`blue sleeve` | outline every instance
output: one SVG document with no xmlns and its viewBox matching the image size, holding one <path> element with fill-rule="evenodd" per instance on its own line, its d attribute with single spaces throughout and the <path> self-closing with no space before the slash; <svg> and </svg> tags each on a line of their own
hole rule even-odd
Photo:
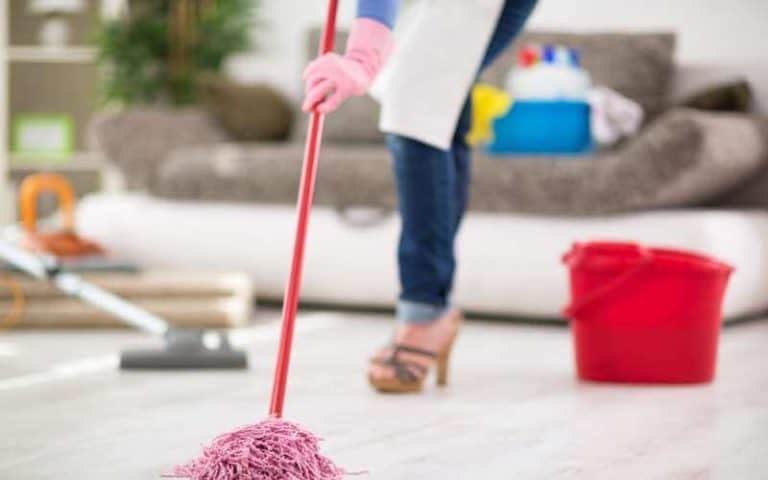
<svg viewBox="0 0 768 480">
<path fill-rule="evenodd" d="M 391 30 L 393 28 L 400 4 L 400 0 L 358 0 L 358 4 L 357 17 L 362 18 L 370 18 L 388 26 Z"/>
</svg>

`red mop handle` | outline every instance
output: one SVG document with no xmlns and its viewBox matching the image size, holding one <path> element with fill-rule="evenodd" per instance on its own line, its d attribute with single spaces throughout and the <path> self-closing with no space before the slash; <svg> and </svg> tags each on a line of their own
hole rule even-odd
<svg viewBox="0 0 768 480">
<path fill-rule="evenodd" d="M 282 328 L 274 378 L 269 416 L 277 418 L 282 418 L 288 377 L 296 316 L 300 291 L 306 236 L 312 202 L 317 170 L 317 163 L 321 142 L 324 119 L 324 115 L 313 111 L 310 119 L 302 173 L 297 204 L 297 220 L 291 269 L 284 296 Z M 320 47 L 320 55 L 333 51 L 334 46 L 338 0 L 329 0 L 327 16 Z"/>
</svg>

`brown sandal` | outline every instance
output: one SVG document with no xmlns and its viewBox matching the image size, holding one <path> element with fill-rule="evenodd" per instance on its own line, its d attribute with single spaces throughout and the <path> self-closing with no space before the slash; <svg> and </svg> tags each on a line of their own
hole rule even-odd
<svg viewBox="0 0 768 480">
<path fill-rule="evenodd" d="M 369 374 L 368 379 L 372 387 L 382 393 L 413 393 L 420 392 L 423 388 L 425 379 L 430 368 L 419 363 L 402 359 L 401 353 L 405 353 L 420 356 L 427 358 L 436 365 L 436 382 L 438 386 L 447 386 L 449 359 L 456 336 L 455 333 L 444 350 L 439 353 L 401 344 L 394 344 L 390 355 L 385 358 L 372 358 L 371 363 L 393 368 L 394 378 L 375 378 Z"/>
</svg>

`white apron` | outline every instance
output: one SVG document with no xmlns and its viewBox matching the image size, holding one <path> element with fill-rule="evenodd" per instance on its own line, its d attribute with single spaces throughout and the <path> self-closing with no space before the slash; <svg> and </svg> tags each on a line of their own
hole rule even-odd
<svg viewBox="0 0 768 480">
<path fill-rule="evenodd" d="M 423 4 L 412 24 L 396 39 L 396 50 L 379 76 L 370 94 L 381 103 L 380 128 L 385 132 L 410 137 L 443 150 L 449 149 L 462 107 L 482 61 L 504 4 L 505 0 L 422 0 Z"/>
</svg>

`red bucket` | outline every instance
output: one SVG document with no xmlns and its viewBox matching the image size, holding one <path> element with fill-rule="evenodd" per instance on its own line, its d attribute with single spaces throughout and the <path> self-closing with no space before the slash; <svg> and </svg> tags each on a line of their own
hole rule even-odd
<svg viewBox="0 0 768 480">
<path fill-rule="evenodd" d="M 571 320 L 578 377 L 584 380 L 610 382 L 655 383 L 696 383 L 711 382 L 714 377 L 723 298 L 732 267 L 712 258 L 697 254 L 661 248 L 647 248 L 631 243 L 594 242 L 583 244 L 576 243 L 562 260 L 570 268 L 571 304 L 564 312 Z"/>
</svg>

